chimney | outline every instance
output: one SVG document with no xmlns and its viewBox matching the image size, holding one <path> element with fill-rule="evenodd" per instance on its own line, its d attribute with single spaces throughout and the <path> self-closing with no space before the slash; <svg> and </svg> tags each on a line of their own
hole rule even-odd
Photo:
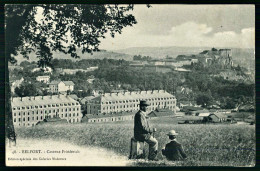
<svg viewBox="0 0 260 171">
<path fill-rule="evenodd" d="M 118 97 L 119 92 L 115 93 L 117 94 Z"/>
<path fill-rule="evenodd" d="M 34 99 L 35 101 L 35 97 L 34 95 Z"/>
<path fill-rule="evenodd" d="M 42 99 L 43 101 L 43 97 L 42 95 Z"/>
<path fill-rule="evenodd" d="M 22 102 L 22 98 L 21 96 L 21 100 Z"/>
<path fill-rule="evenodd" d="M 31 96 L 30 95 L 29 100 L 31 100 Z"/>
<path fill-rule="evenodd" d="M 58 93 L 58 98 L 60 98 L 60 93 Z"/>
</svg>

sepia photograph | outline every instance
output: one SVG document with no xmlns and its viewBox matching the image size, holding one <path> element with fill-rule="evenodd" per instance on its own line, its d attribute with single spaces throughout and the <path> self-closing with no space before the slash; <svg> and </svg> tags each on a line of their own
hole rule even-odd
<svg viewBox="0 0 260 171">
<path fill-rule="evenodd" d="M 6 166 L 110 166 L 133 167 L 188 167 L 209 166 L 252 167 L 256 165 L 255 47 L 255 5 L 243 4 L 238 5 L 176 4 L 6 4 L 5 9 L 5 58 L 8 63 L 5 93 L 5 154 Z"/>
</svg>

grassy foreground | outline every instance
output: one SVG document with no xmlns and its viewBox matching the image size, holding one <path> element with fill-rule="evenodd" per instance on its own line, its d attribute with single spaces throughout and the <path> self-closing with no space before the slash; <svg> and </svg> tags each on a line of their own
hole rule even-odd
<svg viewBox="0 0 260 171">
<path fill-rule="evenodd" d="M 150 120 L 152 126 L 157 128 L 155 136 L 159 143 L 159 153 L 158 158 L 162 160 L 158 163 L 148 163 L 144 161 L 138 161 L 134 162 L 134 165 L 141 166 L 169 166 L 173 165 L 178 166 L 255 166 L 255 126 L 248 125 L 202 124 L 183 124 L 179 125 L 174 122 L 174 118 L 161 118 L 159 119 Z M 30 128 L 17 128 L 18 139 L 20 138 L 47 139 L 69 142 L 81 146 L 93 146 L 106 148 L 124 156 L 128 156 L 130 148 L 130 139 L 133 135 L 133 121 L 123 121 L 125 122 L 103 123 L 91 123 L 69 124 L 64 123 L 54 124 L 47 123 L 45 124 Z M 162 156 L 160 150 L 169 140 L 165 134 L 171 129 L 175 129 L 179 134 L 177 139 L 183 146 L 188 158 L 184 161 L 172 163 L 167 162 Z M 148 155 L 148 146 L 146 146 L 147 153 Z"/>
</svg>

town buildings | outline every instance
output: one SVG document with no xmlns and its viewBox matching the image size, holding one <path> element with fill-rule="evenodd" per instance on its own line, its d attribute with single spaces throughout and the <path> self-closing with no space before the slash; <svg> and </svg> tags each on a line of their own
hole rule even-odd
<svg viewBox="0 0 260 171">
<path fill-rule="evenodd" d="M 57 118 L 66 119 L 68 123 L 72 123 L 81 122 L 82 115 L 81 112 L 81 106 L 78 102 L 67 95 L 53 95 L 51 96 L 38 96 L 20 97 L 12 98 L 12 103 L 11 101 L 12 109 L 12 113 L 14 126 L 34 126 L 39 122 L 45 120 L 43 119 L 52 118 Z"/>
<path fill-rule="evenodd" d="M 78 72 L 90 72 L 98 69 L 98 66 L 92 66 L 94 67 L 90 67 L 86 69 L 62 69 L 62 71 L 59 70 L 60 73 L 64 75 L 65 74 L 71 74 L 69 75 L 76 74 Z"/>
<path fill-rule="evenodd" d="M 73 91 L 74 89 L 74 83 L 71 81 L 53 81 L 49 84 L 50 92 L 55 93 L 66 93 L 69 89 L 69 91 Z"/>
<path fill-rule="evenodd" d="M 134 120 L 135 113 L 138 111 L 133 111 L 131 112 L 122 112 L 115 114 L 108 114 L 92 115 L 88 115 L 82 119 L 82 122 L 90 122 L 94 123 L 103 122 L 112 122 L 121 121 Z"/>
<path fill-rule="evenodd" d="M 87 106 L 87 114 L 107 114 L 125 112 L 129 112 L 137 110 L 139 110 L 139 106 L 140 100 L 145 100 L 151 105 L 148 107 L 148 111 L 151 111 L 156 109 L 157 108 L 166 108 L 172 111 L 176 112 L 176 99 L 174 96 L 163 90 L 154 90 L 152 91 L 136 91 L 120 93 L 106 93 L 102 95 L 96 97 L 88 101 Z"/>
<path fill-rule="evenodd" d="M 50 79 L 50 76 L 38 76 L 37 75 L 36 80 L 40 82 L 49 83 Z"/>
</svg>

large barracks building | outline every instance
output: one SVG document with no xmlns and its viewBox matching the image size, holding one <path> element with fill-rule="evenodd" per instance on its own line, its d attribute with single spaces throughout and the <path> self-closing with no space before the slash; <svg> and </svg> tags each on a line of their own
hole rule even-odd
<svg viewBox="0 0 260 171">
<path fill-rule="evenodd" d="M 33 126 L 37 124 L 39 122 L 49 118 L 58 118 L 63 119 L 68 121 L 66 122 L 72 123 L 81 122 L 82 117 L 81 110 L 81 106 L 78 102 L 67 95 L 53 95 L 51 96 L 40 96 L 22 97 L 12 98 L 12 113 L 14 126 Z"/>
<path fill-rule="evenodd" d="M 136 91 L 120 93 L 106 93 L 97 97 L 93 98 L 93 99 L 87 102 L 87 114 L 110 114 L 122 112 L 128 112 L 135 111 L 139 110 L 139 106 L 140 100 L 145 100 L 151 105 L 148 107 L 148 111 L 152 111 L 156 109 L 157 108 L 166 108 L 174 112 L 176 112 L 176 99 L 174 96 L 167 92 L 163 90 L 155 90 L 151 91 Z"/>
</svg>

